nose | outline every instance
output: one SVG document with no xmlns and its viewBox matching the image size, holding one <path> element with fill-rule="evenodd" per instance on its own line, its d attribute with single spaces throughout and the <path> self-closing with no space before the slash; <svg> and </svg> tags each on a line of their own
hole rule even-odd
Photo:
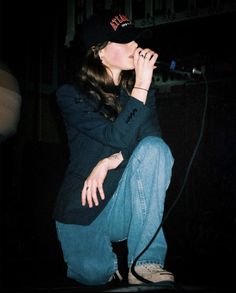
<svg viewBox="0 0 236 293">
<path fill-rule="evenodd" d="M 134 40 L 130 42 L 130 47 L 133 48 L 131 49 L 135 51 L 137 49 L 138 45 L 136 41 Z"/>
</svg>

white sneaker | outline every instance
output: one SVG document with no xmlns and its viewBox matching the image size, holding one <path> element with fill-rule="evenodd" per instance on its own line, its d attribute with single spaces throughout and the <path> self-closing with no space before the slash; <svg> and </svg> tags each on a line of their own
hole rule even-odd
<svg viewBox="0 0 236 293">
<path fill-rule="evenodd" d="M 147 264 L 149 263 L 135 266 L 135 272 L 143 278 L 154 283 L 173 283 L 174 281 L 174 277 L 172 273 L 165 270 L 159 265 L 157 264 Z M 145 282 L 143 282 L 138 279 L 132 274 L 131 270 L 129 270 L 128 277 L 128 283 L 131 284 L 142 284 Z"/>
</svg>

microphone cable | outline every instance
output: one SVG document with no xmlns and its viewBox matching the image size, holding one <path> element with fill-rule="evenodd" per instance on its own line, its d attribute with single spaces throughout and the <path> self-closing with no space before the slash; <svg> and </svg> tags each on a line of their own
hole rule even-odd
<svg viewBox="0 0 236 293">
<path fill-rule="evenodd" d="M 204 74 L 202 74 L 205 86 L 205 100 L 202 119 L 199 137 L 198 139 L 191 158 L 187 168 L 183 183 L 181 188 L 175 200 L 168 210 L 166 214 L 163 218 L 155 233 L 148 244 L 138 255 L 134 260 L 132 264 L 130 269 L 132 273 L 136 278 L 144 283 L 153 283 L 153 282 L 146 279 L 141 276 L 136 272 L 134 268 L 137 262 L 140 257 L 150 246 L 154 240 L 173 209 L 180 198 L 181 195 L 187 182 L 187 181 L 193 161 L 195 157 L 201 141 L 203 136 L 203 133 L 205 125 L 206 116 L 208 101 L 208 85 L 207 80 Z"/>
</svg>

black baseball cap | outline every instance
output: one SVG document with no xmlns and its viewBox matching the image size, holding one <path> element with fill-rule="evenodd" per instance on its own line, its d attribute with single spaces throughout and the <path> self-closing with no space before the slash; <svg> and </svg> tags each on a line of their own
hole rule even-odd
<svg viewBox="0 0 236 293">
<path fill-rule="evenodd" d="M 128 17 L 123 14 L 119 13 L 115 13 L 109 10 L 106 10 L 101 13 L 92 15 L 82 26 L 82 39 L 87 49 L 94 45 L 108 41 L 119 43 L 128 43 L 134 40 L 142 33 L 142 29 L 134 26 L 134 24 L 130 21 Z"/>
</svg>

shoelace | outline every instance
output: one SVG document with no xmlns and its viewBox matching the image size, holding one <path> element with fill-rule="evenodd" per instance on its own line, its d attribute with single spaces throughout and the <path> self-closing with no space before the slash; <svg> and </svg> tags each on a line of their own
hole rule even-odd
<svg viewBox="0 0 236 293">
<path fill-rule="evenodd" d="M 164 272 L 164 271 L 159 265 L 155 264 L 143 264 L 142 266 L 146 269 L 151 272 Z"/>
</svg>

